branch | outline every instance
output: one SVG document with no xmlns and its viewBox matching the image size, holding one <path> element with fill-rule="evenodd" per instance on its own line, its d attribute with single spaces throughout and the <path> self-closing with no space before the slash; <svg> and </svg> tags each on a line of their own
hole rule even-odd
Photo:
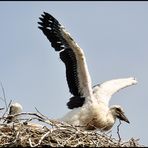
<svg viewBox="0 0 148 148">
<path fill-rule="evenodd" d="M 119 140 L 119 144 L 121 141 L 120 132 L 119 134 L 120 130 L 119 128 L 121 124 L 121 120 L 119 120 L 119 125 L 117 127 L 117 132 Z"/>
<path fill-rule="evenodd" d="M 1 96 L 1 98 L 4 102 L 7 110 L 7 107 L 8 109 L 7 102 L 5 92 L 2 82 L 1 81 L 1 86 L 3 95 L 3 99 Z"/>
<path fill-rule="evenodd" d="M 6 109 L 3 115 L 2 114 L 2 119 L 4 117 L 10 107 L 12 100 L 10 100 L 10 101 L 7 108 Z M 5 122 L 5 121 L 4 120 L 4 122 Z"/>
<path fill-rule="evenodd" d="M 39 146 L 44 139 L 44 138 L 50 134 L 50 131 L 47 132 L 42 136 L 37 144 L 33 145 L 31 141 L 31 138 L 29 138 L 29 142 L 31 147 L 35 147 Z"/>
</svg>

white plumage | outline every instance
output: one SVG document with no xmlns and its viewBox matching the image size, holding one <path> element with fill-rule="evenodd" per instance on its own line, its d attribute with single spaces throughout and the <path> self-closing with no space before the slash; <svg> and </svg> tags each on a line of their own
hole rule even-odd
<svg viewBox="0 0 148 148">
<path fill-rule="evenodd" d="M 22 112 L 23 108 L 21 104 L 16 102 L 12 104 L 11 104 L 9 112 L 9 115 L 12 115 L 17 114 Z"/>
<path fill-rule="evenodd" d="M 128 119 L 124 114 L 123 110 L 120 106 L 116 105 L 109 108 L 109 102 L 112 95 L 121 89 L 137 83 L 136 79 L 132 77 L 127 78 L 117 79 L 111 80 L 98 85 L 92 86 L 91 78 L 87 66 L 85 56 L 83 51 L 71 37 L 69 33 L 65 29 L 53 16 L 45 12 L 40 19 L 42 21 L 37 23 L 41 24 L 39 28 L 40 28 L 51 43 L 51 45 L 55 50 L 59 52 L 60 59 L 64 62 L 66 69 L 66 77 L 69 88 L 69 90 L 73 96 L 72 96 L 67 104 L 68 108 L 72 110 L 59 120 L 75 125 L 81 126 L 85 129 L 95 129 L 97 128 L 101 130 L 107 130 L 111 129 L 115 122 L 117 118 L 129 123 Z"/>
<path fill-rule="evenodd" d="M 133 85 L 137 83 L 136 79 L 131 77 L 130 78 L 116 79 L 111 80 L 103 83 L 101 85 L 97 85 L 93 87 L 93 94 L 92 99 L 95 100 L 90 103 L 85 103 L 82 107 L 76 108 L 69 112 L 63 117 L 59 120 L 75 125 L 79 126 L 84 126 L 84 129 L 94 129 L 98 128 L 101 130 L 109 130 L 114 124 L 116 120 L 116 118 L 118 118 L 129 123 L 128 119 L 127 118 L 124 114 L 124 112 L 122 108 L 118 105 L 114 105 L 109 108 L 109 102 L 113 94 L 122 89 L 131 85 Z"/>
<path fill-rule="evenodd" d="M 21 113 L 23 109 L 22 105 L 20 103 L 16 102 L 14 104 L 13 102 L 10 106 L 9 113 L 8 115 L 12 118 L 8 118 L 7 124 L 8 123 L 10 123 L 14 121 L 14 122 L 19 120 L 20 116 L 14 116 L 17 114 Z M 12 116 L 11 117 L 11 115 L 12 115 Z"/>
</svg>

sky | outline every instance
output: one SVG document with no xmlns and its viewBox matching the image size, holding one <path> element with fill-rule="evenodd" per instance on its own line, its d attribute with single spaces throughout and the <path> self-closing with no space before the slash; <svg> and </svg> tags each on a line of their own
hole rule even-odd
<svg viewBox="0 0 148 148">
<path fill-rule="evenodd" d="M 80 47 L 84 50 L 88 67 L 92 80 L 93 85 L 99 84 L 108 80 L 119 78 L 134 77 L 138 80 L 138 84 L 124 89 L 114 95 L 110 101 L 110 105 L 116 104 L 121 105 L 130 122 L 130 124 L 123 122 L 120 128 L 120 136 L 123 141 L 129 140 L 131 138 L 140 139 L 139 143 L 148 146 L 148 127 L 147 129 L 148 121 L 148 95 L 147 91 L 148 85 L 148 65 L 147 67 L 148 59 L 148 2 L 92 2 L 23 2 L 4 2 L 0 2 L 0 42 L 0 80 L 3 85 L 8 103 L 11 100 L 22 104 L 24 112 L 36 112 L 35 107 L 43 114 L 47 116 L 51 119 L 56 119 L 61 117 L 69 111 L 66 105 L 67 102 L 71 96 L 67 84 L 65 74 L 65 67 L 58 55 L 51 46 L 49 42 L 43 34 L 38 28 L 38 24 L 39 18 L 44 11 L 49 13 L 59 20 L 59 21 L 73 37 Z M 111 132 L 112 136 L 117 138 L 117 125 L 119 124 L 118 119 Z M 4 101 L 0 100 L 0 107 L 5 107 Z M 3 97 L 2 89 L 0 87 L 0 97 Z"/>
</svg>

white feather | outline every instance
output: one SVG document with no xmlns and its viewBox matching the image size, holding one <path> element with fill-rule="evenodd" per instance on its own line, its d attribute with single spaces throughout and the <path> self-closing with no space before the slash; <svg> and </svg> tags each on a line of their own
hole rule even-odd
<svg viewBox="0 0 148 148">
<path fill-rule="evenodd" d="M 137 81 L 134 77 L 130 77 L 128 78 L 115 79 L 108 81 L 107 81 L 101 84 L 102 85 L 97 85 L 93 88 L 93 92 L 95 97 L 98 101 L 99 104 L 101 102 L 106 104 L 107 105 L 108 105 L 111 98 L 113 94 L 124 88 L 129 86 L 134 85 L 138 82 Z"/>
</svg>

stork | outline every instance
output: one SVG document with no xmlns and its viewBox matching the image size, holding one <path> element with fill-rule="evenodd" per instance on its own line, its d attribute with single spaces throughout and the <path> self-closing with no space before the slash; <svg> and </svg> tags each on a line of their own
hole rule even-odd
<svg viewBox="0 0 148 148">
<path fill-rule="evenodd" d="M 60 120 L 68 123 L 74 125 L 83 127 L 83 129 L 88 130 L 101 129 L 99 130 L 105 131 L 110 130 L 113 126 L 117 118 L 126 122 L 129 123 L 128 119 L 125 115 L 123 110 L 121 106 L 117 105 L 112 105 L 114 106 L 109 107 L 109 102 L 113 94 L 122 89 L 129 86 L 136 84 L 137 80 L 133 77 L 124 78 L 107 81 L 101 84 L 96 85 L 92 87 L 91 78 L 88 69 L 84 52 L 78 45 L 71 36 L 59 22 L 51 15 L 45 12 L 43 13 L 40 18 L 39 26 L 40 24 L 39 29 L 41 29 L 43 33 L 47 38 L 51 44 L 51 45 L 59 54 L 60 58 L 65 65 L 66 69 L 66 77 L 69 90 L 72 95 L 67 104 L 68 108 L 73 109 L 60 119 Z"/>
</svg>

